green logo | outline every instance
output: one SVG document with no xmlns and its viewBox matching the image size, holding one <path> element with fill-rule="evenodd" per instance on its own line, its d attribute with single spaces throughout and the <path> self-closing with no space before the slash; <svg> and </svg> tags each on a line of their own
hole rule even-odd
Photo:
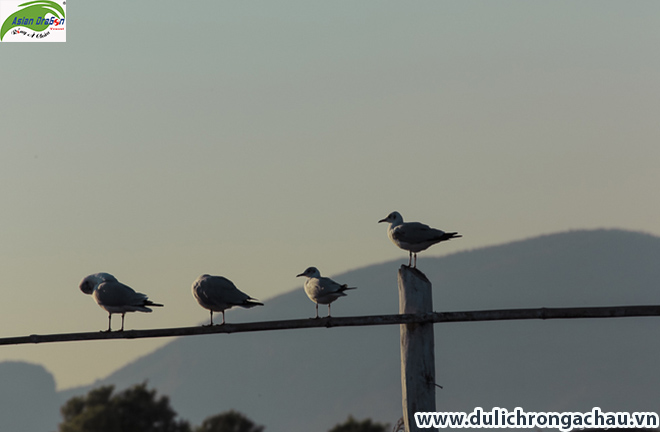
<svg viewBox="0 0 660 432">
<path fill-rule="evenodd" d="M 36 32 L 40 32 L 46 29 L 50 26 L 60 26 L 64 24 L 65 18 L 65 11 L 59 4 L 53 1 L 41 0 L 24 3 L 19 5 L 19 10 L 5 19 L 0 30 L 0 42 L 7 32 L 16 27 L 24 27 L 32 30 Z M 52 17 L 45 18 L 48 13 Z"/>
</svg>

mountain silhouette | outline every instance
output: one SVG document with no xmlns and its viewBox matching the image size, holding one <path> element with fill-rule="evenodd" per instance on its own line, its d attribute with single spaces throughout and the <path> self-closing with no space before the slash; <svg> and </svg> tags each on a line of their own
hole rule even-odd
<svg viewBox="0 0 660 432">
<path fill-rule="evenodd" d="M 20 361 L 6 361 L 0 363 L 0 430 L 4 431 L 19 432 L 52 431 L 57 430 L 55 426 L 59 421 L 59 405 L 60 399 L 57 394 L 54 377 L 42 366 Z"/>
<path fill-rule="evenodd" d="M 211 415 L 235 408 L 271 432 L 326 431 L 350 415 L 394 424 L 401 415 L 399 326 L 368 327 L 326 328 L 182 337 L 124 367 L 92 385 L 60 392 L 60 402 L 100 385 L 115 384 L 119 390 L 148 379 L 149 386 L 170 397 L 174 409 L 184 418 L 196 424 Z M 436 382 L 444 387 L 436 393 L 438 411 L 471 411 L 476 407 L 514 409 L 520 407 L 527 411 L 590 411 L 594 406 L 606 411 L 658 411 L 660 379 L 656 372 L 660 343 L 657 333 L 660 318 L 589 319 L 451 323 L 435 324 Z M 640 305 L 660 304 L 660 237 L 617 229 L 563 232 L 439 257 L 419 257 L 418 267 L 433 283 L 434 311 L 453 311 L 519 308 Z M 333 316 L 344 316 L 398 313 L 397 270 L 408 259 L 404 253 L 400 259 L 331 276 L 335 281 L 359 288 L 333 304 Z M 293 291 L 268 300 L 263 308 L 231 311 L 231 323 L 313 317 L 315 305 L 306 297 L 301 284 Z"/>
</svg>

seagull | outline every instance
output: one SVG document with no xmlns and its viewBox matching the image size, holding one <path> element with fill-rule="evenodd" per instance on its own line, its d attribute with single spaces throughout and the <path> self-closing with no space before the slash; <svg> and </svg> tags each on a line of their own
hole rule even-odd
<svg viewBox="0 0 660 432">
<path fill-rule="evenodd" d="M 235 306 L 239 306 L 245 308 L 249 308 L 263 304 L 239 290 L 231 281 L 224 277 L 205 274 L 196 279 L 192 286 L 192 291 L 193 295 L 200 305 L 210 311 L 210 326 L 213 326 L 213 312 L 222 312 L 223 319 L 221 324 L 225 324 L 225 310 Z"/>
<path fill-rule="evenodd" d="M 297 275 L 296 277 L 304 276 L 308 278 L 304 284 L 304 289 L 307 295 L 312 301 L 316 303 L 316 315 L 315 319 L 319 319 L 318 310 L 318 304 L 328 304 L 328 317 L 331 317 L 331 303 L 341 296 L 346 296 L 344 291 L 352 289 L 356 289 L 356 287 L 349 287 L 345 284 L 341 285 L 327 277 L 321 277 L 319 270 L 315 267 L 309 267 L 302 273 Z"/>
<path fill-rule="evenodd" d="M 112 275 L 108 273 L 97 273 L 86 276 L 80 283 L 79 288 L 83 293 L 92 295 L 97 304 L 109 313 L 107 333 L 111 331 L 111 317 L 113 313 L 121 313 L 122 321 L 120 332 L 124 330 L 124 321 L 125 313 L 137 311 L 146 312 L 152 312 L 152 309 L 146 306 L 161 307 L 164 305 L 155 303 L 148 299 L 147 295 L 135 291 L 128 286 L 121 283 Z"/>
<path fill-rule="evenodd" d="M 426 249 L 434 244 L 454 238 L 458 238 L 463 237 L 456 232 L 446 232 L 432 228 L 424 224 L 417 222 L 404 222 L 400 213 L 394 211 L 385 218 L 377 222 L 386 222 L 390 224 L 388 230 L 388 238 L 401 249 L 409 251 L 409 262 L 408 267 L 412 267 L 416 268 L 417 253 Z M 414 256 L 414 265 L 411 264 Z"/>
</svg>

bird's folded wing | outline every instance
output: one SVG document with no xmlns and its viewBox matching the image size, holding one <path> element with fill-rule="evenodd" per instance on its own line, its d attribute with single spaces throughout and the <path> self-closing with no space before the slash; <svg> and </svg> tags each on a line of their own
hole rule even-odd
<svg viewBox="0 0 660 432">
<path fill-rule="evenodd" d="M 213 287 L 206 287 L 206 289 L 199 290 L 198 293 L 199 297 L 203 299 L 206 303 L 213 304 L 220 304 L 239 305 L 244 303 L 249 297 L 249 296 L 239 290 L 233 285 L 228 285 Z"/>
<path fill-rule="evenodd" d="M 136 292 L 128 286 L 116 281 L 108 281 L 100 284 L 97 289 L 95 294 L 97 299 L 100 304 L 108 306 L 143 305 L 147 298 L 148 297 L 144 294 Z"/>
<path fill-rule="evenodd" d="M 329 278 L 322 277 L 319 282 L 319 288 L 318 293 L 322 295 L 334 293 L 342 291 L 342 285 L 341 285 Z"/>
<path fill-rule="evenodd" d="M 411 243 L 427 241 L 433 238 L 444 236 L 444 231 L 432 228 L 427 225 L 417 222 L 410 222 L 399 226 L 394 229 L 392 234 L 394 239 Z"/>
</svg>

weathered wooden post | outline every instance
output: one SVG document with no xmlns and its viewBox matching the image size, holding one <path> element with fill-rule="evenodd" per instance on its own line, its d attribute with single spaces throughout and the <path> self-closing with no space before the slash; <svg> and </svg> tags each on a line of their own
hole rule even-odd
<svg viewBox="0 0 660 432">
<path fill-rule="evenodd" d="M 406 432 L 423 431 L 416 426 L 414 412 L 435 412 L 435 379 L 434 336 L 433 323 L 400 324 L 401 350 L 401 371 L 403 418 Z M 416 269 L 402 265 L 398 273 L 399 303 L 399 314 L 408 314 L 429 313 L 433 312 L 432 293 L 432 287 L 430 282 L 422 272 Z"/>
</svg>

